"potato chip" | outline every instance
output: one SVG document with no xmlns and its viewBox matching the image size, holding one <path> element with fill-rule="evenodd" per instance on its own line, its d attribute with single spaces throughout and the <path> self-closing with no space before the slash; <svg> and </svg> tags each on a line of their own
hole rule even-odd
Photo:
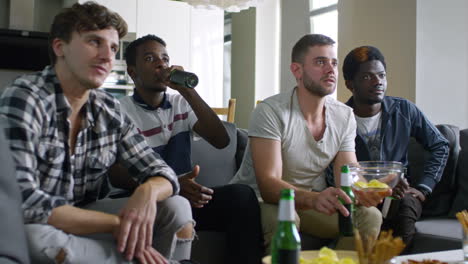
<svg viewBox="0 0 468 264">
<path fill-rule="evenodd" d="M 367 184 L 367 188 L 388 188 L 390 187 L 386 184 L 379 181 L 375 179 L 373 179 Z"/>
</svg>

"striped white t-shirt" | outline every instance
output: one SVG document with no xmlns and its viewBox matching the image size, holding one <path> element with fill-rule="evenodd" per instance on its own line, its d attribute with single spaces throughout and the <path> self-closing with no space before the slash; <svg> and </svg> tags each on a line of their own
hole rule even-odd
<svg viewBox="0 0 468 264">
<path fill-rule="evenodd" d="M 173 94 L 165 93 L 163 101 L 159 107 L 155 108 L 145 103 L 135 90 L 134 95 L 121 98 L 120 101 L 123 109 L 134 123 L 139 133 L 143 135 L 148 143 L 165 161 L 178 175 L 191 171 L 191 157 L 190 159 L 191 149 L 190 140 L 192 128 L 197 121 L 197 118 L 187 101 L 179 94 Z"/>
</svg>

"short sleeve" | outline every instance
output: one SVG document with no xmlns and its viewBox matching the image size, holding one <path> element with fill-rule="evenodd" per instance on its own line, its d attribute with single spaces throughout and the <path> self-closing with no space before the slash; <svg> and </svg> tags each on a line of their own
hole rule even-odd
<svg viewBox="0 0 468 264">
<path fill-rule="evenodd" d="M 282 137 L 281 131 L 283 130 L 284 126 L 280 119 L 278 111 L 275 110 L 270 103 L 264 101 L 264 102 L 259 103 L 252 113 L 249 125 L 249 129 L 248 133 L 249 137 L 257 137 L 276 140 L 281 141 Z"/>
<path fill-rule="evenodd" d="M 356 131 L 357 127 L 355 118 L 353 113 L 350 109 L 347 114 L 347 121 L 346 125 L 343 130 L 342 141 L 342 142 L 339 149 L 340 152 L 355 152 L 355 145 Z"/>
</svg>

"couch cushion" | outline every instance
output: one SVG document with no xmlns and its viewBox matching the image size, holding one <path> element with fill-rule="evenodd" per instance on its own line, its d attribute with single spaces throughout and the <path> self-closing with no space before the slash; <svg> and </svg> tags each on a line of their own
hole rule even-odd
<svg viewBox="0 0 468 264">
<path fill-rule="evenodd" d="M 239 169 L 243 160 L 245 153 L 246 148 L 248 141 L 248 130 L 240 128 L 237 128 L 237 142 L 236 155 L 236 159 L 237 169 Z"/>
<path fill-rule="evenodd" d="M 450 211 L 450 216 L 454 216 L 458 212 L 468 209 L 468 129 L 463 129 L 465 130 L 460 131 L 460 142 L 461 150 L 459 156 L 457 171 L 456 183 L 457 189 L 454 202 Z"/>
<path fill-rule="evenodd" d="M 456 167 L 458 160 L 459 148 L 459 131 L 458 127 L 451 125 L 438 125 L 436 126 L 443 135 L 449 142 L 449 155 L 445 169 L 440 182 L 435 187 L 433 191 L 424 204 L 423 213 L 422 212 L 423 217 L 436 216 L 444 216 L 448 215 L 452 203 L 455 195 L 456 186 L 455 183 Z M 411 139 L 409 147 L 409 170 L 412 179 L 419 179 L 422 175 L 425 161 L 429 158 L 429 152 L 424 150 L 422 146 L 413 139 Z"/>
<path fill-rule="evenodd" d="M 199 183 L 205 186 L 210 187 L 222 186 L 228 183 L 237 171 L 236 157 L 237 141 L 237 128 L 233 123 L 223 122 L 230 138 L 230 142 L 229 145 L 222 149 L 217 149 L 211 145 L 205 140 L 199 137 L 192 137 L 191 145 L 192 149 L 191 157 L 193 166 L 198 164 L 200 167 L 200 172 L 196 180 Z"/>
<path fill-rule="evenodd" d="M 462 234 L 462 230 L 461 226 L 456 219 L 440 218 L 427 218 L 416 222 L 416 229 L 418 233 L 427 235 L 431 235 L 440 237 L 444 237 L 461 240 Z"/>
</svg>

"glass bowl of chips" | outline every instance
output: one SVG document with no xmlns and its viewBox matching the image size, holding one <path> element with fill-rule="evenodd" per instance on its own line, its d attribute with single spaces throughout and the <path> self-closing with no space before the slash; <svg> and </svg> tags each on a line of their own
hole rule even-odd
<svg viewBox="0 0 468 264">
<path fill-rule="evenodd" d="M 362 161 L 357 163 L 348 164 L 353 180 L 353 189 L 360 191 L 371 191 L 384 193 L 389 189 L 393 188 L 397 185 L 399 181 L 404 175 L 406 168 L 401 162 L 389 161 Z"/>
</svg>

